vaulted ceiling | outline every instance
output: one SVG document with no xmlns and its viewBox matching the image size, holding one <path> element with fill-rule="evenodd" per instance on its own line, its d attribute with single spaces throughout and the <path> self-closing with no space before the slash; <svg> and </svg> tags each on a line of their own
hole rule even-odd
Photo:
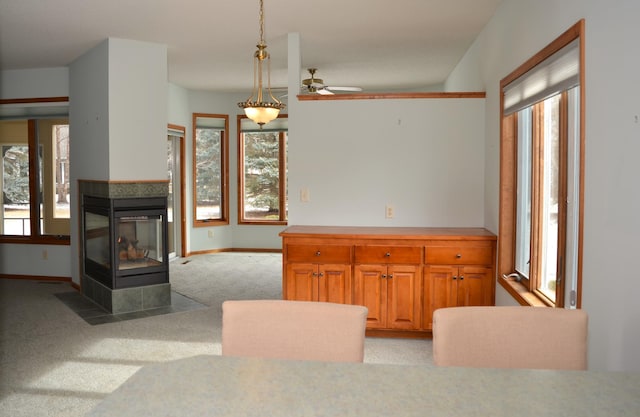
<svg viewBox="0 0 640 417">
<path fill-rule="evenodd" d="M 1 70 L 65 66 L 108 37 L 145 41 L 168 45 L 168 81 L 188 89 L 228 92 L 250 92 L 253 79 L 252 57 L 259 37 L 259 0 L 0 0 L 0 66 Z M 443 82 L 493 14 L 501 0 L 324 0 L 315 2 L 304 0 L 264 0 L 265 16 L 265 38 L 272 57 L 272 86 L 285 86 L 287 81 L 287 33 L 300 33 L 303 68 L 316 67 L 320 78 L 328 85 L 363 87 L 364 91 L 421 91 Z"/>
</svg>

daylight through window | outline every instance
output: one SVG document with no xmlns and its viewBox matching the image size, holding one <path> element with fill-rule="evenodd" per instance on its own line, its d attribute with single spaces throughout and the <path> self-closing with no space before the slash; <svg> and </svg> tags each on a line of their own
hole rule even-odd
<svg viewBox="0 0 640 417">
<path fill-rule="evenodd" d="M 523 304 L 532 303 L 532 298 L 526 297 L 516 284 L 520 284 L 543 305 L 579 307 L 581 239 L 583 156 L 583 116 L 581 84 L 582 80 L 581 35 L 584 24 L 580 22 L 501 82 L 503 98 L 501 143 L 501 186 L 499 262 L 500 283 Z"/>
</svg>

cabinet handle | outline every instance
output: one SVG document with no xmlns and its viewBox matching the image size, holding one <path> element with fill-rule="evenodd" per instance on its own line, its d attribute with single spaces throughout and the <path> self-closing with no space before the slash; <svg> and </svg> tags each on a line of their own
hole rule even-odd
<svg viewBox="0 0 640 417">
<path fill-rule="evenodd" d="M 390 279 L 394 278 L 393 277 L 393 274 L 389 274 L 388 277 Z"/>
<path fill-rule="evenodd" d="M 458 278 L 461 280 L 465 279 L 464 278 L 464 276 L 462 275 Z"/>
<path fill-rule="evenodd" d="M 381 276 L 383 279 L 388 277 L 387 276 L 386 274 L 382 274 Z"/>
<path fill-rule="evenodd" d="M 314 272 L 312 274 L 313 277 L 317 277 L 318 275 L 318 273 Z"/>
<path fill-rule="evenodd" d="M 321 254 L 322 253 L 318 250 L 317 252 L 316 250 L 315 256 L 320 256 Z"/>
<path fill-rule="evenodd" d="M 457 280 L 458 277 L 457 276 L 453 276 L 452 278 L 453 280 Z"/>
<path fill-rule="evenodd" d="M 323 277 L 324 275 L 323 271 L 322 273 L 321 271 L 319 274 L 320 277 Z"/>
<path fill-rule="evenodd" d="M 456 258 L 459 259 L 462 257 L 462 254 L 458 253 L 457 255 L 456 253 Z"/>
<path fill-rule="evenodd" d="M 386 254 L 385 252 L 385 257 L 390 257 L 391 255 L 390 251 L 389 253 L 388 251 Z"/>
</svg>

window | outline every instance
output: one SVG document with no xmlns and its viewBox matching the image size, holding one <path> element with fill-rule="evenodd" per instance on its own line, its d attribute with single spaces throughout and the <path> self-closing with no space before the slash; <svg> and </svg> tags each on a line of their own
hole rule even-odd
<svg viewBox="0 0 640 417">
<path fill-rule="evenodd" d="M 0 234 L 2 241 L 47 243 L 68 242 L 70 231 L 69 220 L 70 216 L 69 159 L 69 127 L 67 118 L 45 118 L 23 119 L 19 118 L 0 121 L 0 163 L 2 170 L 0 181 L 2 192 L 2 207 L 0 211 Z M 20 112 L 13 107 L 13 112 Z"/>
<path fill-rule="evenodd" d="M 287 220 L 287 161 L 287 130 L 288 122 L 287 115 L 280 115 L 278 119 L 271 122 L 263 129 L 244 116 L 238 116 L 239 193 L 239 224 L 286 224 Z"/>
<path fill-rule="evenodd" d="M 499 282 L 522 304 L 537 304 L 558 307 L 580 307 L 582 197 L 584 141 L 583 137 L 584 115 L 582 90 L 580 86 L 583 81 L 581 42 L 585 22 L 581 21 L 514 72 L 501 81 L 502 104 L 500 224 L 498 255 Z"/>
<path fill-rule="evenodd" d="M 228 215 L 229 210 L 228 197 L 228 115 L 193 113 L 193 166 L 194 226 L 209 226 L 225 224 L 229 224 Z"/>
</svg>

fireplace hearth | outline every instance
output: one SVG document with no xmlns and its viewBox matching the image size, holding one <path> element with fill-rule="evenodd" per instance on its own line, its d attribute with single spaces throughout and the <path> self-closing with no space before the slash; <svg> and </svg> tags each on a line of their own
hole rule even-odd
<svg viewBox="0 0 640 417">
<path fill-rule="evenodd" d="M 167 231 L 167 199 L 162 190 L 152 184 L 144 183 L 144 188 L 138 183 L 91 182 L 81 182 L 82 200 L 82 263 L 83 267 L 82 286 L 83 294 L 114 314 L 167 306 L 171 304 L 168 261 Z"/>
</svg>

